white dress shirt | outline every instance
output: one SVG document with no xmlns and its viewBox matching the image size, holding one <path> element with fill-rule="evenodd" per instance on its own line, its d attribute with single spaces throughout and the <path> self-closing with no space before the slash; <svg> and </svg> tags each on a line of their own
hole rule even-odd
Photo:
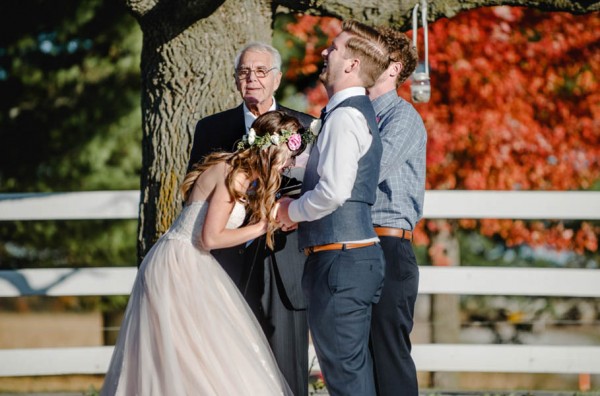
<svg viewBox="0 0 600 396">
<path fill-rule="evenodd" d="M 291 220 L 296 222 L 317 220 L 333 212 L 350 198 L 356 178 L 358 167 L 358 162 L 371 146 L 372 138 L 365 117 L 360 111 L 352 107 L 342 107 L 334 110 L 327 116 L 327 120 L 323 125 L 316 144 L 320 154 L 317 170 L 320 177 L 319 181 L 313 190 L 305 192 L 300 198 L 290 203 L 288 213 Z M 365 95 L 367 91 L 362 87 L 351 87 L 338 92 L 332 96 L 326 107 L 327 112 L 343 101 L 352 96 Z"/>
<path fill-rule="evenodd" d="M 245 102 L 243 102 L 244 120 L 245 121 L 246 133 L 248 132 L 251 127 L 252 123 L 256 120 L 257 116 L 250 111 Z M 272 105 L 269 109 L 268 111 L 272 111 L 276 110 L 276 102 L 274 96 L 272 99 Z"/>
</svg>

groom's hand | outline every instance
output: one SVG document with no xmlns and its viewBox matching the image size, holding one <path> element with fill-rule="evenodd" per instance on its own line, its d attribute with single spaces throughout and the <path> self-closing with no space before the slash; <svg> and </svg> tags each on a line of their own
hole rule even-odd
<svg viewBox="0 0 600 396">
<path fill-rule="evenodd" d="M 276 216 L 277 220 L 282 226 L 282 230 L 286 231 L 293 229 L 297 227 L 297 223 L 296 223 L 290 219 L 288 210 L 290 203 L 294 201 L 294 200 L 288 197 L 283 197 L 278 201 L 279 205 Z"/>
<path fill-rule="evenodd" d="M 281 229 L 282 231 L 287 232 L 295 230 L 298 228 L 298 223 L 292 223 L 294 224 L 287 226 L 289 225 L 282 225 Z"/>
</svg>

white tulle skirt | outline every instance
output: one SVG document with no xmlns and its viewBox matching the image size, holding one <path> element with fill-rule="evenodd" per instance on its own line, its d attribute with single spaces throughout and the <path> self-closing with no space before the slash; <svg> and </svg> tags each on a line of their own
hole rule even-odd
<svg viewBox="0 0 600 396">
<path fill-rule="evenodd" d="M 193 247 L 189 242 L 166 238 L 167 234 L 151 249 L 141 265 L 132 291 L 101 395 L 153 396 L 202 395 L 242 396 L 293 395 L 278 368 L 261 328 L 235 285 L 212 256 Z"/>
</svg>

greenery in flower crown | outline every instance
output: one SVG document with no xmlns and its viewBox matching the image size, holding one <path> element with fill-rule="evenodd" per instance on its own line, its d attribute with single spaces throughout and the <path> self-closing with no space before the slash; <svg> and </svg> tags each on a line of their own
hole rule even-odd
<svg viewBox="0 0 600 396">
<path fill-rule="evenodd" d="M 306 133 L 302 134 L 284 129 L 274 134 L 266 134 L 262 136 L 257 136 L 256 131 L 252 128 L 243 136 L 242 140 L 238 142 L 237 147 L 238 150 L 254 147 L 258 147 L 261 149 L 265 149 L 271 146 L 286 143 L 289 149 L 293 151 L 297 150 L 301 147 L 301 143 L 310 144 L 314 139 L 317 134 L 311 133 Z"/>
</svg>

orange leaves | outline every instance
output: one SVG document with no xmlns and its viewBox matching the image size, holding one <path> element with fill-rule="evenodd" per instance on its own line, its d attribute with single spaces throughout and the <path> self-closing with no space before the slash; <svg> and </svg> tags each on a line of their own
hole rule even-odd
<svg viewBox="0 0 600 396">
<path fill-rule="evenodd" d="M 316 87 L 308 88 L 304 92 L 307 98 L 308 105 L 307 112 L 312 115 L 318 117 L 321 113 L 321 109 L 326 105 L 328 100 L 326 92 L 322 84 L 318 84 Z"/>
<path fill-rule="evenodd" d="M 335 37 L 341 30 L 341 22 L 337 19 L 329 17 L 318 17 L 310 15 L 303 15 L 301 16 L 296 16 L 294 22 L 287 24 L 285 28 L 295 39 L 304 43 L 304 50 L 302 55 L 290 58 L 286 77 L 293 80 L 297 78 L 301 75 L 307 76 L 313 74 L 318 73 L 319 69 L 318 65 L 322 64 L 321 52 L 325 49 L 328 44 L 329 38 Z M 293 44 L 290 40 L 287 44 L 290 48 Z"/>
<path fill-rule="evenodd" d="M 499 235 L 505 242 L 509 246 L 514 246 L 522 244 L 527 244 L 531 246 L 537 246 L 541 245 L 550 246 L 558 250 L 570 249 L 582 255 L 585 251 L 594 252 L 598 251 L 598 236 L 600 233 L 600 227 L 595 226 L 587 222 L 582 222 L 578 226 L 571 228 L 566 227 L 564 223 L 560 222 L 543 222 L 539 221 L 525 222 L 520 220 L 494 219 L 483 219 L 479 221 L 479 228 L 482 234 L 489 237 Z M 460 223 L 463 228 L 475 228 L 474 219 L 465 224 L 461 221 Z"/>
<path fill-rule="evenodd" d="M 544 13 L 528 9 L 497 7 L 466 12 L 450 20 L 440 20 L 432 25 L 430 49 L 432 89 L 440 91 L 429 104 L 417 107 L 425 119 L 430 137 L 429 169 L 430 189 L 454 184 L 455 188 L 478 189 L 577 189 L 600 178 L 600 149 L 597 120 L 599 102 L 596 91 L 600 91 L 598 50 L 600 39 L 600 24 L 596 15 L 576 16 L 568 14 Z M 440 150 L 451 151 L 453 160 L 463 160 L 460 175 L 448 174 L 454 167 L 434 166 L 448 159 Z M 578 155 L 573 158 L 573 147 L 578 147 Z"/>
<path fill-rule="evenodd" d="M 431 103 L 415 105 L 425 121 L 428 132 L 427 189 L 544 190 L 587 189 L 600 179 L 600 19 L 596 13 L 582 16 L 560 13 L 546 13 L 524 8 L 496 7 L 479 9 L 463 13 L 449 20 L 440 20 L 431 25 L 429 37 L 432 95 Z M 479 221 L 480 232 L 488 236 L 499 235 L 509 244 L 546 244 L 561 249 L 569 248 L 580 252 L 596 250 L 598 230 L 584 222 L 578 229 L 565 229 L 561 222 L 542 229 L 529 222 L 488 219 Z M 460 227 L 473 228 L 473 221 L 460 221 Z M 409 98 L 407 83 L 401 90 L 401 96 Z"/>
<path fill-rule="evenodd" d="M 450 259 L 447 255 L 444 246 L 440 243 L 435 243 L 430 245 L 428 249 L 428 254 L 431 260 L 431 264 L 435 266 L 448 266 L 452 264 Z"/>
<path fill-rule="evenodd" d="M 577 232 L 575 239 L 575 244 L 577 247 L 576 251 L 581 254 L 585 248 L 586 249 L 592 252 L 598 252 L 598 234 L 600 233 L 598 227 L 594 227 L 588 223 L 584 222 L 581 227 Z"/>
<path fill-rule="evenodd" d="M 600 19 L 598 13 L 580 15 L 547 12 L 515 7 L 490 7 L 464 12 L 451 19 L 441 19 L 430 25 L 429 38 L 429 53 L 432 93 L 430 103 L 414 105 L 423 117 L 428 133 L 427 170 L 426 188 L 431 189 L 521 190 L 571 190 L 588 189 L 600 180 Z M 561 249 L 573 249 L 580 252 L 597 250 L 599 230 L 586 223 L 578 224 L 569 230 L 560 222 L 541 227 L 537 223 L 490 219 L 476 222 L 465 220 L 458 223 L 464 228 L 478 227 L 487 236 L 500 235 L 509 244 L 546 244 Z M 336 19 L 301 16 L 289 28 L 294 36 L 306 38 L 306 57 L 295 59 L 297 70 L 289 73 L 296 75 L 312 72 L 308 65 L 321 64 L 320 53 L 327 43 L 323 38 L 323 32 L 333 38 L 339 31 L 340 23 Z M 327 100 L 321 84 L 306 90 L 310 113 L 316 115 Z M 429 236 L 438 232 L 425 227 L 416 229 L 415 241 L 429 242 Z M 410 95 L 408 83 L 399 88 L 399 94 L 409 101 Z"/>
</svg>

